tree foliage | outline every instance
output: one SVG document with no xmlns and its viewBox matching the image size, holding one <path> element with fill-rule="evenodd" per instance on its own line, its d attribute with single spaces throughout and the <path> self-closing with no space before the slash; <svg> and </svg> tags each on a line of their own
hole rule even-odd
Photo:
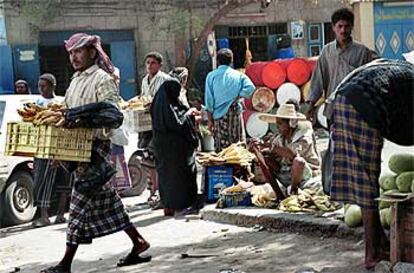
<svg viewBox="0 0 414 273">
<path fill-rule="evenodd" d="M 20 14 L 27 22 L 32 29 L 36 32 L 42 27 L 46 25 L 52 21 L 59 13 L 61 6 L 61 1 L 57 0 L 48 0 L 36 1 L 28 0 L 20 1 Z"/>
</svg>

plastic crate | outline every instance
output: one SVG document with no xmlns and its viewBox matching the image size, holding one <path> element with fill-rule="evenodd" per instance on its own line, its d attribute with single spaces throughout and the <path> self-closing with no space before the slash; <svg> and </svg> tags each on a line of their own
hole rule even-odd
<svg viewBox="0 0 414 273">
<path fill-rule="evenodd" d="M 125 127 L 129 132 L 136 133 L 148 131 L 152 131 L 152 124 L 151 115 L 149 111 L 150 110 L 126 110 L 125 112 L 124 110 Z"/>
<path fill-rule="evenodd" d="M 206 177 L 207 181 L 206 185 L 207 195 L 207 202 L 214 202 L 218 200 L 220 192 L 223 189 L 233 185 L 233 168 L 229 166 L 208 166 L 207 169 L 207 175 Z"/>
<path fill-rule="evenodd" d="M 93 129 L 78 128 L 72 129 L 61 128 L 49 125 L 42 125 L 36 126 L 31 123 L 19 122 L 15 123 L 8 123 L 7 128 L 7 132 L 5 154 L 11 156 L 30 156 L 38 158 L 70 161 L 89 162 L 91 157 L 93 134 Z"/>
<path fill-rule="evenodd" d="M 39 131 L 39 127 L 36 127 L 31 123 L 18 122 L 20 123 L 8 123 L 7 126 L 6 144 L 5 151 L 5 155 L 14 156 L 28 156 L 32 157 L 36 154 L 37 148 L 38 139 Z"/>
</svg>

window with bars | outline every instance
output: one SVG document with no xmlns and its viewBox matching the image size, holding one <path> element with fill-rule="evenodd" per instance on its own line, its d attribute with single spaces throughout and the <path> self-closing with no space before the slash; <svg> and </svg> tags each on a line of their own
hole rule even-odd
<svg viewBox="0 0 414 273">
<path fill-rule="evenodd" d="M 264 37 L 270 35 L 287 33 L 287 23 L 277 23 L 273 24 L 266 25 L 248 26 L 215 26 L 215 32 L 216 38 L 233 38 L 256 37 Z"/>
<path fill-rule="evenodd" d="M 288 33 L 288 28 L 287 23 L 276 23 L 272 24 L 269 24 L 268 28 L 269 30 L 269 35 L 279 34 L 283 34 Z"/>
</svg>

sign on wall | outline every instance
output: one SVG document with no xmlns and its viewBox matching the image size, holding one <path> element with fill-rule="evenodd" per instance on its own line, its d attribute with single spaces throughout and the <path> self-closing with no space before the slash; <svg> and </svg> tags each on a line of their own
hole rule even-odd
<svg viewBox="0 0 414 273">
<path fill-rule="evenodd" d="M 304 22 L 302 21 L 295 21 L 291 22 L 291 30 L 292 38 L 293 40 L 304 39 Z"/>
</svg>

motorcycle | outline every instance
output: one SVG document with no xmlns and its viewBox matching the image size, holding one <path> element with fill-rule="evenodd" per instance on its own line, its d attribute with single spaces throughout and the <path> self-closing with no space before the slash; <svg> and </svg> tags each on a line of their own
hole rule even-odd
<svg viewBox="0 0 414 273">
<path fill-rule="evenodd" d="M 121 195 L 125 197 L 128 196 L 138 196 L 142 194 L 146 188 L 150 191 L 150 196 L 147 201 L 150 207 L 154 209 L 161 208 L 160 198 L 158 192 L 158 177 L 155 166 L 155 157 L 153 153 L 147 148 L 140 148 L 134 152 L 130 158 L 128 164 L 129 171 L 131 179 L 132 188 L 121 192 Z"/>
</svg>

